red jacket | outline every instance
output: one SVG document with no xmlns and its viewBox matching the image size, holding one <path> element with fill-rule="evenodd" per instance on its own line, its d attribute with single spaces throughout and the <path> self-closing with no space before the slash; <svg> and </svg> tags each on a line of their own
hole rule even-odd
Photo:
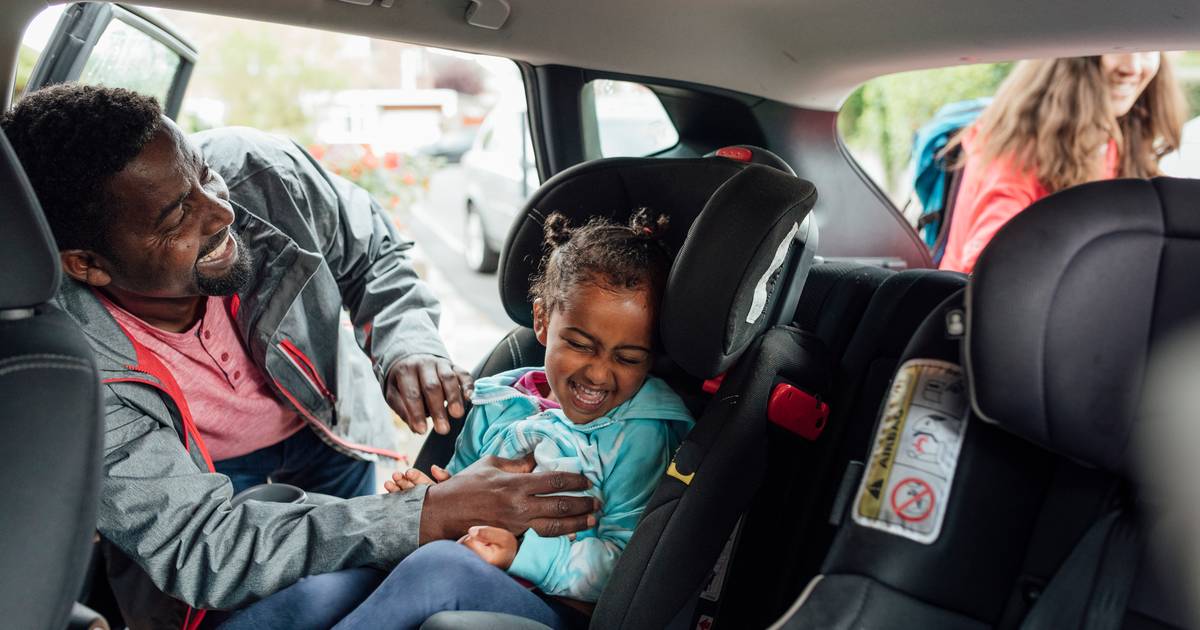
<svg viewBox="0 0 1200 630">
<path fill-rule="evenodd" d="M 1018 170 L 1008 158 L 984 162 L 977 126 L 970 126 L 964 133 L 962 148 L 967 158 L 962 181 L 956 198 L 946 250 L 938 268 L 966 272 L 971 271 L 980 253 L 998 230 L 1013 217 L 1032 203 L 1048 194 L 1033 172 Z M 1118 147 L 1115 140 L 1109 140 L 1102 179 L 1115 178 L 1119 165 Z"/>
</svg>

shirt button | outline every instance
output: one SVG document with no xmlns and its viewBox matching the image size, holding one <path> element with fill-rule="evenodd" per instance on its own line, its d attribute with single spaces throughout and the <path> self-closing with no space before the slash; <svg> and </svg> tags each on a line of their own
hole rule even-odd
<svg viewBox="0 0 1200 630">
<path fill-rule="evenodd" d="M 223 352 L 221 355 L 220 360 L 224 362 L 228 360 L 229 356 L 228 352 Z"/>
<path fill-rule="evenodd" d="M 211 338 L 211 332 L 207 330 L 205 330 L 204 333 L 204 337 L 206 340 Z"/>
<path fill-rule="evenodd" d="M 234 380 L 240 379 L 241 373 L 240 375 L 240 371 L 235 371 L 234 376 L 233 374 Z"/>
</svg>

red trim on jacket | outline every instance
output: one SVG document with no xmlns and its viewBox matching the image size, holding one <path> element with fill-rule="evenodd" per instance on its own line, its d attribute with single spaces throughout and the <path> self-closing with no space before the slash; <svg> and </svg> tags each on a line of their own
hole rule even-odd
<svg viewBox="0 0 1200 630">
<path fill-rule="evenodd" d="M 131 377 L 103 379 L 103 383 L 126 382 L 135 382 L 148 385 L 166 393 L 172 400 L 180 412 L 184 433 L 181 437 L 185 451 L 190 451 L 188 436 L 196 445 L 210 472 L 216 472 L 212 460 L 195 424 L 182 390 L 165 364 L 153 352 L 138 341 L 118 322 L 118 326 L 130 341 L 135 350 L 137 364 L 126 366 L 129 370 L 144 373 L 156 378 L 159 382 Z M 204 609 L 197 609 L 189 606 L 180 630 L 198 630 L 206 612 Z"/>
</svg>

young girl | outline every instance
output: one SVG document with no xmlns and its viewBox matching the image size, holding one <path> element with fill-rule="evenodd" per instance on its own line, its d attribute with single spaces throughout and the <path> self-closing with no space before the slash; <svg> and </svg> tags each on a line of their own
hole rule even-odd
<svg viewBox="0 0 1200 630">
<path fill-rule="evenodd" d="M 470 412 L 448 469 L 432 471 L 439 482 L 486 455 L 514 458 L 532 453 L 538 469 L 582 473 L 593 483 L 589 493 L 603 504 L 596 526 L 571 537 L 544 538 L 529 530 L 520 539 L 503 529 L 478 525 L 458 543 L 428 544 L 400 565 L 422 563 L 443 572 L 448 564 L 477 565 L 499 585 L 456 584 L 450 590 L 489 588 L 508 591 L 515 582 L 498 571 L 488 572 L 484 562 L 525 580 L 545 593 L 584 603 L 584 610 L 597 600 L 672 454 L 693 422 L 681 399 L 661 380 L 650 375 L 659 301 L 671 262 L 658 238 L 668 224 L 665 215 L 653 220 L 642 208 L 626 227 L 597 219 L 572 230 L 563 216 L 553 213 L 545 223 L 546 242 L 551 249 L 532 288 L 535 335 L 546 348 L 546 367 L 519 369 L 477 380 Z M 528 616 L 558 628 L 565 624 L 559 608 L 527 592 Z M 433 598 L 434 605 L 412 615 L 416 625 L 438 611 L 459 606 L 454 593 L 443 593 Z M 391 492 L 434 481 L 412 469 L 385 484 Z M 439 555 L 438 562 L 422 559 L 423 555 Z"/>
</svg>

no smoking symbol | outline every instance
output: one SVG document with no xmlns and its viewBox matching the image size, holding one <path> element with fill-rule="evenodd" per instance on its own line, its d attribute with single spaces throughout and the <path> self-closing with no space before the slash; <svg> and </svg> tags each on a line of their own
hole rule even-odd
<svg viewBox="0 0 1200 630">
<path fill-rule="evenodd" d="M 916 522 L 924 520 L 932 514 L 934 506 L 934 494 L 932 488 L 924 480 L 909 477 L 903 480 L 895 486 L 891 495 L 891 506 L 894 512 L 898 517 L 907 522 Z"/>
</svg>

